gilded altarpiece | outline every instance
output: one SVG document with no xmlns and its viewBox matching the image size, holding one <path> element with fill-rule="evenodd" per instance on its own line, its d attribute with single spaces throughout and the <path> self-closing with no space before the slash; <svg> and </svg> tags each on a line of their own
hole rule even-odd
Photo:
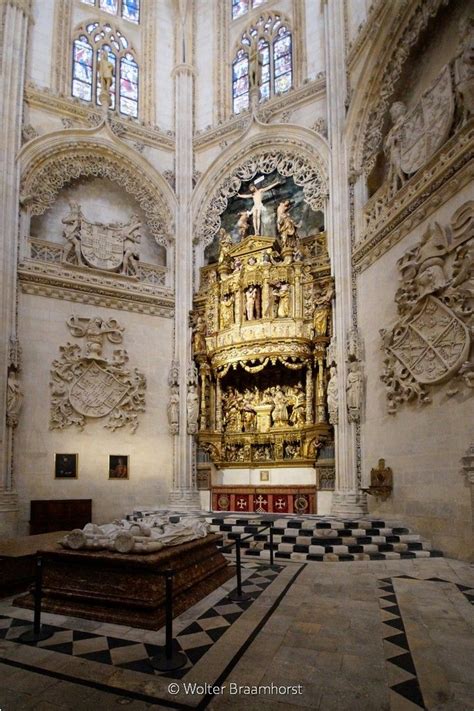
<svg viewBox="0 0 474 711">
<path fill-rule="evenodd" d="M 332 428 L 328 421 L 326 399 L 326 351 L 331 335 L 331 304 L 334 293 L 325 233 L 321 232 L 299 239 L 293 222 L 285 209 L 280 207 L 278 237 L 255 234 L 246 237 L 247 225 L 243 225 L 240 242 L 235 244 L 225 229 L 220 229 L 218 261 L 202 268 L 200 286 L 194 302 L 193 323 L 193 352 L 199 374 L 200 400 L 198 443 L 218 467 L 313 467 L 321 446 L 333 442 Z"/>
</svg>

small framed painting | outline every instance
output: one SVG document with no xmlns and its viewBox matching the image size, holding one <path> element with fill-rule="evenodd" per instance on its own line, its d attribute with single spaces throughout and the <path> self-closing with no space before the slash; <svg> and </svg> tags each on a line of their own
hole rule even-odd
<svg viewBox="0 0 474 711">
<path fill-rule="evenodd" d="M 78 475 L 78 453 L 55 453 L 55 479 L 75 479 Z"/>
<path fill-rule="evenodd" d="M 263 482 L 268 482 L 270 479 L 270 474 L 269 470 L 260 470 L 260 481 Z"/>
<path fill-rule="evenodd" d="M 109 479 L 129 479 L 129 455 L 109 455 Z"/>
</svg>

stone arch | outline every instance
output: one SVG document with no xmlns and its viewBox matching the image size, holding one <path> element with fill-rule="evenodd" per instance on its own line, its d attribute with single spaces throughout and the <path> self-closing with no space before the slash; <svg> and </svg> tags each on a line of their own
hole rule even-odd
<svg viewBox="0 0 474 711">
<path fill-rule="evenodd" d="M 377 35 L 358 81 L 359 86 L 364 87 L 364 91 L 359 91 L 350 107 L 347 120 L 349 128 L 349 166 L 352 176 L 368 175 L 374 166 L 381 143 L 384 119 L 397 82 L 400 77 L 411 50 L 416 44 L 431 18 L 435 17 L 441 7 L 448 4 L 449 0 L 428 0 L 421 3 L 387 3 L 385 14 L 380 20 L 383 30 Z"/>
<path fill-rule="evenodd" d="M 279 126 L 265 126 L 265 132 L 260 131 L 239 145 L 238 149 L 233 145 L 224 151 L 201 178 L 196 188 L 193 198 L 193 210 L 194 242 L 203 248 L 211 243 L 221 224 L 221 215 L 227 207 L 229 199 L 238 193 L 242 182 L 249 180 L 258 172 L 269 174 L 275 169 L 285 176 L 292 176 L 296 184 L 302 187 L 305 201 L 315 210 L 324 208 L 328 195 L 328 173 L 329 149 L 325 140 L 313 131 L 285 125 L 284 136 Z"/>
<path fill-rule="evenodd" d="M 37 138 L 27 144 L 19 154 L 21 175 L 20 192 L 22 203 L 28 206 L 30 215 L 41 215 L 52 205 L 61 189 L 76 178 L 89 176 L 109 178 L 136 199 L 146 215 L 148 227 L 156 242 L 168 249 L 173 241 L 173 218 L 176 202 L 174 194 L 165 180 L 147 161 L 114 135 L 106 123 L 102 123 L 99 127 L 91 129 L 66 129 Z"/>
</svg>

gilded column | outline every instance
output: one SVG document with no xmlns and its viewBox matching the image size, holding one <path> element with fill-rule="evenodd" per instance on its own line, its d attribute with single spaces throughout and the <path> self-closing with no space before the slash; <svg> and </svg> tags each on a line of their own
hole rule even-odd
<svg viewBox="0 0 474 711">
<path fill-rule="evenodd" d="M 217 376 L 216 383 L 216 404 L 215 427 L 216 432 L 222 432 L 222 425 L 223 427 L 222 418 L 222 398 L 221 379 Z"/>
<path fill-rule="evenodd" d="M 19 171 L 16 157 L 21 145 L 21 134 L 28 26 L 31 9 L 30 0 L 0 0 L 0 21 L 3 26 L 3 41 L 0 46 L 0 147 L 0 262 L 2 273 L 0 281 L 0 535 L 16 535 L 17 499 L 14 488 L 13 455 L 13 428 L 6 408 L 11 407 L 12 393 L 12 372 L 11 351 L 12 343 L 16 343 L 16 303 L 19 191 Z"/>
<path fill-rule="evenodd" d="M 351 256 L 349 187 L 345 132 L 347 74 L 346 70 L 344 0 L 332 0 L 324 4 L 327 80 L 328 123 L 329 141 L 331 149 L 330 198 L 328 208 L 328 235 L 331 241 L 331 253 L 336 295 L 333 313 L 336 344 L 336 361 L 338 382 L 342 384 L 347 382 L 347 366 L 345 349 L 346 335 L 352 326 L 352 311 L 353 301 L 351 276 L 352 272 Z M 348 422 L 345 386 L 340 385 L 338 389 L 338 423 L 335 427 L 336 482 L 332 505 L 332 513 L 336 515 L 358 516 L 367 512 L 366 495 L 360 490 L 357 480 L 356 438 L 354 424 Z"/>
<path fill-rule="evenodd" d="M 189 313 L 192 309 L 193 291 L 193 271 L 192 256 L 193 250 L 190 205 L 192 193 L 193 153 L 193 83 L 194 69 L 192 65 L 192 25 L 193 5 L 191 0 L 174 0 L 176 27 L 176 63 L 172 73 L 175 89 L 175 127 L 176 141 L 175 152 L 177 208 L 175 246 L 175 283 L 178 287 L 175 291 L 175 338 L 174 349 L 179 371 L 180 423 L 184 423 L 174 438 L 174 460 L 173 487 L 169 497 L 171 507 L 182 510 L 200 509 L 200 500 L 196 479 L 195 447 L 192 432 L 196 430 L 196 423 L 189 422 L 187 403 L 188 389 L 193 387 L 194 372 L 191 349 L 191 334 L 189 326 Z"/>
<path fill-rule="evenodd" d="M 313 378 L 312 365 L 310 361 L 307 363 L 306 374 L 306 424 L 313 424 L 313 403 L 314 399 L 313 390 Z"/>
</svg>

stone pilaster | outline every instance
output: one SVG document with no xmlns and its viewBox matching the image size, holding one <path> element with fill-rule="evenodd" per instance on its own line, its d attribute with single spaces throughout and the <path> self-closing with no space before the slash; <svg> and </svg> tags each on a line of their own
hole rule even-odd
<svg viewBox="0 0 474 711">
<path fill-rule="evenodd" d="M 28 25 L 31 8 L 30 0 L 0 0 L 0 20 L 3 25 L 3 41 L 0 45 L 0 144 L 2 148 L 0 152 L 0 263 L 1 276 L 0 281 L 0 535 L 13 535 L 16 531 L 17 502 L 14 487 L 12 452 L 13 446 L 12 428 L 7 426 L 6 409 L 6 394 L 10 344 L 11 339 L 16 339 L 16 299 L 19 187 L 19 177 L 17 154 L 21 146 L 21 133 Z"/>
<path fill-rule="evenodd" d="M 191 332 L 189 326 L 189 313 L 192 308 L 193 286 L 193 268 L 192 259 L 193 249 L 190 207 L 192 192 L 193 154 L 193 88 L 194 70 L 190 60 L 192 53 L 192 3 L 179 1 L 176 5 L 177 32 L 176 37 L 176 64 L 173 71 L 175 91 L 175 116 L 176 150 L 175 155 L 176 191 L 178 202 L 176 218 L 175 249 L 175 357 L 179 370 L 180 414 L 180 424 L 179 432 L 174 438 L 174 466 L 173 487 L 169 497 L 169 505 L 179 510 L 200 509 L 200 499 L 196 481 L 195 447 L 192 435 L 188 434 L 187 394 L 188 390 L 188 372 L 192 362 L 191 347 Z"/>
<path fill-rule="evenodd" d="M 348 423 L 345 384 L 347 380 L 347 368 L 345 348 L 346 335 L 352 326 L 352 304 L 350 215 L 348 169 L 344 129 L 345 123 L 346 71 L 344 40 L 344 0 L 334 0 L 324 4 L 325 22 L 329 142 L 331 146 L 330 196 L 328 208 L 328 233 L 330 237 L 332 266 L 335 280 L 334 333 L 336 340 L 336 360 L 339 386 L 338 391 L 338 423 L 335 427 L 336 486 L 333 498 L 332 513 L 336 515 L 353 516 L 361 515 L 367 511 L 366 498 L 359 488 L 357 482 L 356 443 L 354 423 Z"/>
</svg>

